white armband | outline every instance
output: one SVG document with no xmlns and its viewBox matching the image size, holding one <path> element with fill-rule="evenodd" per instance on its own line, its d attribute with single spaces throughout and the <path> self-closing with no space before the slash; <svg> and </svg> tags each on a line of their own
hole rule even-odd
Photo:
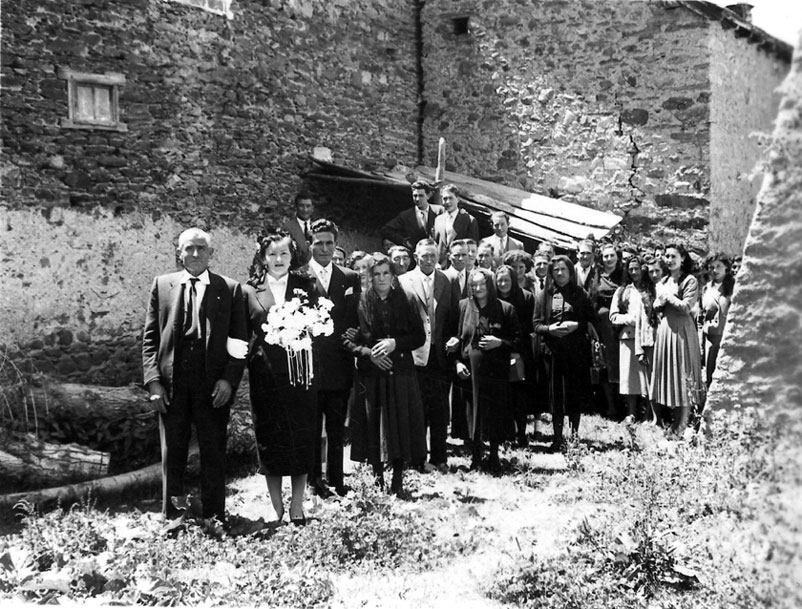
<svg viewBox="0 0 802 609">
<path fill-rule="evenodd" d="M 228 337 L 226 347 L 229 356 L 235 359 L 245 359 L 248 351 L 248 343 L 242 340 L 230 337 Z"/>
</svg>

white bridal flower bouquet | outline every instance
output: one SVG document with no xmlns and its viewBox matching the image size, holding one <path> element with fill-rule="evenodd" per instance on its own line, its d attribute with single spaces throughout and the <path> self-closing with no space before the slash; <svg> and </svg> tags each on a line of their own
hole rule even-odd
<svg viewBox="0 0 802 609">
<path fill-rule="evenodd" d="M 265 343 L 280 346 L 286 351 L 291 385 L 303 384 L 308 389 L 314 377 L 312 349 L 312 337 L 332 335 L 334 329 L 331 311 L 333 304 L 331 300 L 321 297 L 316 305 L 310 305 L 306 292 L 295 288 L 293 297 L 282 304 L 271 308 L 267 315 L 266 322 L 262 327 L 265 333 Z"/>
</svg>

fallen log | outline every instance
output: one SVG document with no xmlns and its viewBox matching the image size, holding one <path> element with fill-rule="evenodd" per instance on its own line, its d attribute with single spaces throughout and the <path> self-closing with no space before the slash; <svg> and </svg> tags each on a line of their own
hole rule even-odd
<svg viewBox="0 0 802 609">
<path fill-rule="evenodd" d="M 57 487 L 6 494 L 0 496 L 0 508 L 10 508 L 22 501 L 26 501 L 37 506 L 41 509 L 54 503 L 58 503 L 63 506 L 79 501 L 89 496 L 98 499 L 107 499 L 135 489 L 157 484 L 161 478 L 161 463 L 156 463 L 134 471 L 75 484 L 70 484 Z M 192 472 L 197 471 L 199 464 L 199 455 L 197 445 L 193 444 L 190 449 L 188 460 L 188 471 Z"/>
<path fill-rule="evenodd" d="M 64 444 L 54 444 L 39 440 L 31 434 L 17 434 L 0 430 L 0 478 L 29 484 L 35 484 L 83 480 L 102 477 L 108 475 L 110 453 L 94 450 L 74 443 Z"/>
<path fill-rule="evenodd" d="M 101 412 L 104 418 L 113 419 L 126 418 L 134 415 L 151 412 L 146 393 L 142 388 L 133 385 L 114 387 L 68 383 L 62 383 L 46 378 L 40 385 L 26 384 L 16 386 L 16 391 L 4 391 L 13 410 L 9 415 L 15 417 L 23 417 L 28 421 L 47 417 L 51 409 L 57 409 L 65 411 L 76 417 L 81 417 Z"/>
</svg>

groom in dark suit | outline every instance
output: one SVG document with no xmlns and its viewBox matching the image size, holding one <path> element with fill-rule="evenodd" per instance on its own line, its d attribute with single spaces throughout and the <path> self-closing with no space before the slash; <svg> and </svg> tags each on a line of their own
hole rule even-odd
<svg viewBox="0 0 802 609">
<path fill-rule="evenodd" d="M 335 223 L 325 219 L 318 219 L 311 224 L 311 258 L 308 269 L 315 276 L 319 293 L 334 303 L 331 313 L 334 326 L 333 335 L 320 337 L 317 343 L 319 360 L 315 367 L 318 378 L 318 427 L 314 470 L 309 483 L 313 492 L 324 498 L 331 496 L 331 492 L 324 483 L 322 475 L 322 452 L 319 440 L 322 436 L 324 414 L 328 446 L 327 453 L 327 482 L 340 495 L 345 495 L 349 489 L 344 483 L 343 465 L 344 432 L 348 400 L 353 380 L 354 356 L 346 347 L 342 337 L 346 330 L 358 327 L 357 308 L 361 291 L 360 279 L 355 271 L 332 264 L 332 256 L 337 243 L 338 229 Z"/>
<path fill-rule="evenodd" d="M 201 460 L 201 495 L 204 518 L 216 517 L 225 523 L 225 479 L 226 433 L 231 404 L 244 369 L 248 338 L 242 290 L 238 282 L 207 271 L 213 252 L 209 234 L 194 227 L 183 232 L 178 239 L 178 255 L 184 270 L 155 278 L 151 289 L 145 322 L 142 347 L 144 380 L 150 394 L 150 403 L 159 416 L 162 462 L 162 514 L 171 519 L 181 514 L 172 503 L 171 498 L 182 495 L 192 424 L 196 429 Z"/>
</svg>

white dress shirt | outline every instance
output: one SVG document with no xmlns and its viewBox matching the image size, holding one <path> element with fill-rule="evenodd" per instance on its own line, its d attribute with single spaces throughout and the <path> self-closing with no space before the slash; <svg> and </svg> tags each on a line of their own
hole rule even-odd
<svg viewBox="0 0 802 609">
<path fill-rule="evenodd" d="M 330 263 L 325 267 L 316 262 L 313 257 L 309 262 L 309 267 L 320 282 L 326 293 L 328 293 L 332 274 L 332 263 Z"/>
</svg>

